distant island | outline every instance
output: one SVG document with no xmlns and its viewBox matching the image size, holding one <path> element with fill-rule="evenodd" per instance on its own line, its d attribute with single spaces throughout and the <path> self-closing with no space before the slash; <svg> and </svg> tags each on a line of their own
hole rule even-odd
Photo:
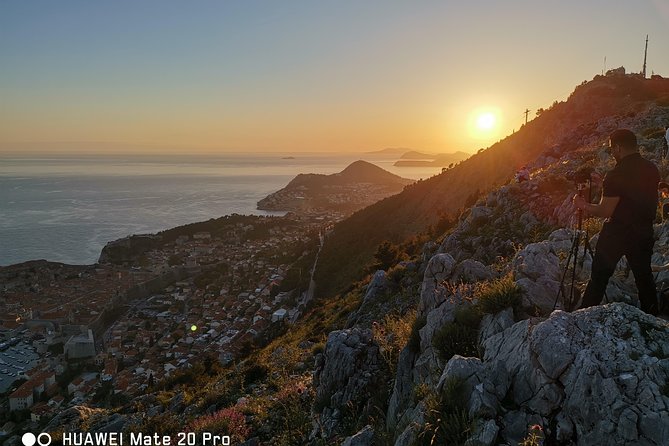
<svg viewBox="0 0 669 446">
<path fill-rule="evenodd" d="M 408 148 L 384 148 L 386 149 L 365 152 L 365 154 L 384 155 L 394 155 L 399 156 L 407 152 L 412 151 L 412 149 Z"/>
<path fill-rule="evenodd" d="M 258 210 L 305 212 L 337 211 L 347 213 L 360 209 L 389 196 L 401 192 L 406 185 L 413 183 L 413 180 L 402 178 L 368 162 L 359 160 L 351 164 L 339 173 L 329 175 L 319 174 L 299 174 L 284 188 L 267 196 L 257 203 Z"/>
<path fill-rule="evenodd" d="M 470 157 L 473 154 L 462 151 L 458 151 L 449 153 L 429 153 L 407 148 L 387 148 L 382 150 L 366 152 L 367 155 L 381 155 L 395 157 L 399 159 L 393 165 L 397 167 L 446 167 L 453 163 L 457 163 Z"/>
<path fill-rule="evenodd" d="M 394 166 L 401 167 L 445 167 L 453 163 L 457 163 L 471 157 L 470 153 L 459 151 L 453 153 L 437 154 L 427 154 L 414 151 L 405 153 L 401 157 L 401 159 L 394 163 Z"/>
</svg>

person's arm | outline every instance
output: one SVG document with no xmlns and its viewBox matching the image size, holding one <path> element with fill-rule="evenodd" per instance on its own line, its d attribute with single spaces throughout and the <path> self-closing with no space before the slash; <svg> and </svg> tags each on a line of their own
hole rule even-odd
<svg viewBox="0 0 669 446">
<path fill-rule="evenodd" d="M 587 203 L 583 197 L 576 195 L 574 198 L 574 203 L 577 208 L 584 211 L 593 216 L 603 218 L 608 218 L 612 216 L 616 207 L 620 200 L 620 197 L 613 197 L 603 196 L 598 204 Z"/>
</svg>

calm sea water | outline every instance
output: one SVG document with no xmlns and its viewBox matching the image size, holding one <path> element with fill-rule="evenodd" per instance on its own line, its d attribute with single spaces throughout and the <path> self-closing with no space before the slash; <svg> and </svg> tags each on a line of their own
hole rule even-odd
<svg viewBox="0 0 669 446">
<path fill-rule="evenodd" d="M 0 155 L 0 265 L 4 266 L 29 260 L 42 259 L 72 264 L 91 264 L 96 262 L 103 246 L 108 242 L 131 234 L 150 233 L 189 223 L 206 220 L 234 213 L 263 215 L 268 213 L 256 210 L 256 201 L 285 186 L 298 173 L 315 173 L 330 174 L 340 171 L 353 161 L 362 158 L 403 177 L 416 179 L 426 178 L 439 172 L 434 168 L 396 168 L 391 165 L 395 160 L 373 155 L 365 156 L 345 156 L 306 154 L 295 154 L 293 159 L 286 159 L 279 155 L 240 155 L 219 156 L 122 156 L 44 157 L 36 158 Z"/>
</svg>

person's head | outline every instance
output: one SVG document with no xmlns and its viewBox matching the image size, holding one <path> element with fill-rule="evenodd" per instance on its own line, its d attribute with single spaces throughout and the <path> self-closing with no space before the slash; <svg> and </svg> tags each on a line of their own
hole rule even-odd
<svg viewBox="0 0 669 446">
<path fill-rule="evenodd" d="M 609 141 L 609 153 L 619 160 L 625 156 L 638 151 L 638 147 L 636 135 L 632 131 L 625 129 L 619 129 L 610 134 Z"/>
</svg>

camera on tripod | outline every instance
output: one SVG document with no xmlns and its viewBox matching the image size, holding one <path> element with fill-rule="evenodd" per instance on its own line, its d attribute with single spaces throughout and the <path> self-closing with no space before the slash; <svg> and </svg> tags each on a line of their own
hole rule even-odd
<svg viewBox="0 0 669 446">
<path fill-rule="evenodd" d="M 588 166 L 584 166 L 573 172 L 567 173 L 566 177 L 577 185 L 581 184 L 585 185 L 591 182 L 591 175 L 595 172 L 594 168 Z"/>
<path fill-rule="evenodd" d="M 591 176 L 595 171 L 592 167 L 588 166 L 584 166 L 573 172 L 567 173 L 566 178 L 576 184 L 578 195 L 582 197 L 585 190 L 587 188 L 589 192 L 588 195 L 588 202 L 590 199 L 592 189 Z"/>
</svg>

